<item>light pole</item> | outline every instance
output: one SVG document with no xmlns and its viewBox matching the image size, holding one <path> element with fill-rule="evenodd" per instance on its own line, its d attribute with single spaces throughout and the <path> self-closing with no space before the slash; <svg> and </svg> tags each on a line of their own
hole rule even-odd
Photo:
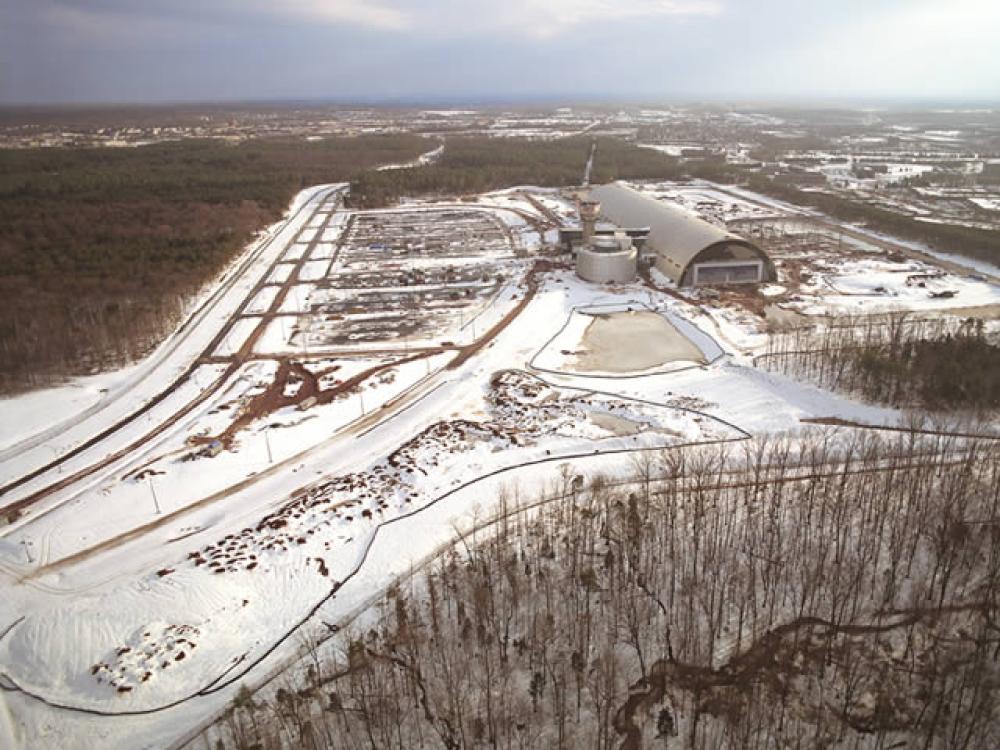
<svg viewBox="0 0 1000 750">
<path fill-rule="evenodd" d="M 158 516 L 161 512 L 158 502 L 158 500 L 153 483 L 152 477 L 149 477 L 148 484 L 152 497 L 154 504 L 155 512 Z"/>
<path fill-rule="evenodd" d="M 52 445 L 48 446 L 53 453 L 54 461 L 58 460 L 60 453 L 57 447 Z M 57 463 L 57 473 L 61 474 L 62 470 L 62 463 Z"/>
<path fill-rule="evenodd" d="M 273 456 L 269 440 L 269 434 L 266 427 L 263 433 L 265 441 L 267 451 L 268 459 L 268 464 L 273 464 Z"/>
</svg>

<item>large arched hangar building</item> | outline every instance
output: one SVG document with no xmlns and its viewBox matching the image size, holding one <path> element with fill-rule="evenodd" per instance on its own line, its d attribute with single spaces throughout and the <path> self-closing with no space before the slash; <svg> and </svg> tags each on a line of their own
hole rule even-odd
<svg viewBox="0 0 1000 750">
<path fill-rule="evenodd" d="M 601 217 L 621 227 L 649 227 L 646 250 L 655 253 L 655 266 L 678 286 L 690 286 L 766 282 L 776 279 L 774 264 L 759 247 L 745 239 L 707 222 L 680 207 L 654 199 L 619 182 L 594 188 L 590 194 L 591 200 L 599 201 Z"/>
</svg>

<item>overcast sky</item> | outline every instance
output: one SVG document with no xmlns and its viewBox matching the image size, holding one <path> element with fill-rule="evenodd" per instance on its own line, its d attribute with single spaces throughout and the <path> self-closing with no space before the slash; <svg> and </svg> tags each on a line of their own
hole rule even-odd
<svg viewBox="0 0 1000 750">
<path fill-rule="evenodd" d="M 1000 99 L 1000 0 L 0 0 L 0 102 L 11 103 L 304 99 L 437 101 L 601 98 L 657 100 L 696 99 L 918 99 L 994 101 Z"/>
</svg>

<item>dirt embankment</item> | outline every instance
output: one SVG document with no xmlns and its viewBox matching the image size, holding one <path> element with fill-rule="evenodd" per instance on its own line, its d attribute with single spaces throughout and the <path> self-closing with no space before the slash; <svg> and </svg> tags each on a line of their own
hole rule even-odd
<svg viewBox="0 0 1000 750">
<path fill-rule="evenodd" d="M 410 356 L 373 366 L 328 388 L 322 388 L 319 383 L 322 378 L 337 371 L 337 365 L 314 373 L 299 362 L 282 359 L 272 381 L 263 392 L 255 396 L 242 407 L 236 417 L 222 433 L 210 436 L 200 436 L 190 439 L 193 444 L 207 444 L 219 439 L 228 448 L 237 434 L 252 423 L 289 406 L 311 407 L 328 403 L 355 392 L 370 378 L 395 367 L 437 354 L 440 350 L 427 350 Z"/>
</svg>

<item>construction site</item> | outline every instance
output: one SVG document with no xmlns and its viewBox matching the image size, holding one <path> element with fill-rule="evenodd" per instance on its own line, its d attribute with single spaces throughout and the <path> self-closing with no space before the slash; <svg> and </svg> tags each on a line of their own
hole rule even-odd
<svg viewBox="0 0 1000 750">
<path fill-rule="evenodd" d="M 48 429 L 29 425 L 0 452 L 0 569 L 5 595 L 0 606 L 0 676 L 6 710 L 0 719 L 0 744 L 14 735 L 32 744 L 44 726 L 70 748 L 86 735 L 125 745 L 142 734 L 158 746 L 197 747 L 221 735 L 215 722 L 246 689 L 272 700 L 281 680 L 303 675 L 317 652 L 336 660 L 350 650 L 350 629 L 379 621 L 372 604 L 465 535 L 503 519 L 513 494 L 528 506 L 561 482 L 570 488 L 628 479 L 638 462 L 722 446 L 789 440 L 805 467 L 808 445 L 849 445 L 871 430 L 907 430 L 903 408 L 865 400 L 760 363 L 773 338 L 790 327 L 826 327 L 849 313 L 980 318 L 982 337 L 996 337 L 1000 289 L 997 279 L 914 247 L 729 185 L 649 181 L 567 189 L 523 187 L 452 199 L 416 199 L 384 210 L 345 207 L 345 184 L 304 190 L 284 220 L 263 235 L 170 340 L 124 379 L 104 381 L 105 393 L 95 407 L 62 415 Z M 633 681 L 621 677 L 609 688 L 623 705 Z M 621 655 L 622 674 L 639 679 L 634 655 Z"/>
</svg>

